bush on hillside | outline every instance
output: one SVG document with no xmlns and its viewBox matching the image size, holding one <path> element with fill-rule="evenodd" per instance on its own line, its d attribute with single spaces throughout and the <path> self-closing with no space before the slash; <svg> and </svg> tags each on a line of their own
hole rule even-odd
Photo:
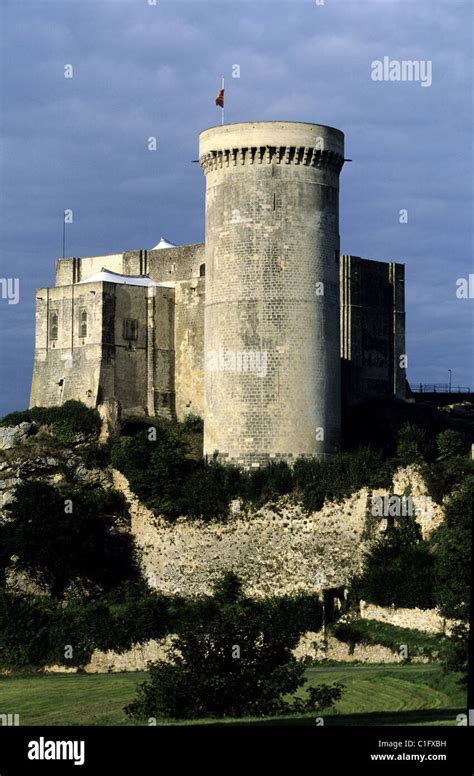
<svg viewBox="0 0 474 776">
<path fill-rule="evenodd" d="M 314 688 L 307 699 L 284 700 L 284 696 L 293 693 L 305 684 L 304 665 L 295 659 L 292 652 L 299 638 L 299 629 L 280 619 L 276 621 L 271 611 L 265 614 L 255 602 L 242 596 L 239 584 L 232 578 L 218 587 L 215 596 L 208 605 L 206 618 L 199 621 L 184 621 L 179 624 L 171 651 L 172 663 L 159 661 L 150 667 L 149 680 L 140 685 L 136 700 L 126 707 L 126 713 L 135 718 L 168 717 L 177 719 L 238 717 L 248 715 L 265 715 L 295 711 L 314 711 L 331 705 L 341 696 L 342 686 Z"/>
<path fill-rule="evenodd" d="M 349 453 L 341 453 L 330 458 L 321 460 L 305 458 L 298 459 L 295 464 L 293 474 L 295 485 L 301 491 L 304 507 L 310 511 L 321 509 L 326 500 L 340 500 L 351 495 L 362 487 L 389 487 L 392 480 L 392 468 L 390 462 L 384 461 L 382 455 L 369 449 L 364 449 Z"/>
<path fill-rule="evenodd" d="M 446 430 L 437 435 L 436 442 L 438 453 L 440 459 L 448 459 L 457 457 L 461 455 L 464 447 L 462 437 L 458 431 L 451 429 Z"/>
<path fill-rule="evenodd" d="M 397 442 L 397 457 L 401 464 L 405 466 L 410 464 L 421 463 L 426 460 L 428 453 L 428 442 L 426 433 L 424 429 L 410 423 L 405 423 L 398 433 Z"/>
<path fill-rule="evenodd" d="M 470 476 L 474 476 L 474 461 L 466 457 L 458 457 L 445 460 L 440 460 L 424 465 L 422 471 L 424 480 L 430 495 L 438 504 L 442 504 L 445 497 L 454 491 L 459 489 L 466 478 Z"/>
<path fill-rule="evenodd" d="M 68 400 L 63 405 L 47 407 L 36 407 L 20 412 L 14 412 L 7 415 L 0 421 L 0 426 L 13 426 L 23 422 L 35 422 L 38 426 L 43 425 L 49 426 L 53 435 L 66 444 L 76 442 L 78 437 L 81 439 L 97 435 L 100 429 L 100 418 L 97 411 L 76 400 Z"/>
</svg>

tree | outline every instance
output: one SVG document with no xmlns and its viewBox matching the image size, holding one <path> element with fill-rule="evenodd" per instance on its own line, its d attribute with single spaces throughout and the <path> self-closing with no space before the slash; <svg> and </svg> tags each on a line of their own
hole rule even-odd
<svg viewBox="0 0 474 776">
<path fill-rule="evenodd" d="M 460 433 L 452 429 L 447 429 L 436 436 L 436 443 L 439 456 L 439 459 L 443 460 L 445 459 L 454 458 L 462 454 L 463 448 L 463 442 Z"/>
<path fill-rule="evenodd" d="M 366 556 L 366 564 L 363 574 L 355 583 L 355 589 L 358 597 L 381 606 L 389 606 L 431 608 L 435 603 L 433 585 L 434 558 L 428 543 L 422 540 L 420 528 L 413 516 L 400 516 L 396 526 L 389 528 L 384 536 L 376 542 Z"/>
<path fill-rule="evenodd" d="M 435 573 L 435 592 L 437 605 L 443 616 L 460 621 L 453 633 L 453 650 L 448 663 L 448 667 L 463 672 L 467 672 L 467 652 L 470 597 L 471 557 L 474 504 L 474 477 L 470 476 L 466 478 L 458 491 L 452 494 L 445 506 L 445 520 L 432 534 L 431 541 L 436 556 Z"/>
<path fill-rule="evenodd" d="M 421 463 L 426 459 L 427 439 L 425 430 L 411 423 L 404 423 L 398 433 L 397 450 L 397 456 L 403 464 Z"/>
<path fill-rule="evenodd" d="M 234 717 L 314 710 L 332 705 L 341 696 L 342 686 L 312 688 L 307 699 L 284 700 L 283 696 L 291 694 L 304 685 L 304 665 L 296 660 L 291 651 L 299 639 L 299 630 L 281 618 L 276 622 L 272 609 L 267 610 L 259 603 L 243 597 L 238 579 L 233 574 L 218 582 L 213 598 L 205 602 L 205 617 L 198 607 L 195 617 L 184 619 L 179 623 L 170 654 L 172 662 L 159 661 L 150 667 L 150 679 L 140 686 L 137 698 L 126 709 L 127 714 L 135 718 L 158 717 L 184 719 L 208 717 Z"/>
<path fill-rule="evenodd" d="M 10 558 L 15 557 L 16 567 L 27 571 L 37 580 L 50 586 L 52 597 L 61 597 L 72 582 L 80 582 L 82 587 L 91 591 L 97 588 L 110 589 L 126 579 L 137 579 L 139 574 L 136 562 L 133 540 L 129 534 L 117 530 L 117 521 L 127 515 L 123 497 L 115 491 L 98 488 L 93 490 L 77 486 L 63 493 L 46 483 L 32 480 L 20 484 L 15 491 L 15 498 L 5 509 L 9 519 L 0 526 L 0 541 L 3 563 L 9 562 Z"/>
</svg>

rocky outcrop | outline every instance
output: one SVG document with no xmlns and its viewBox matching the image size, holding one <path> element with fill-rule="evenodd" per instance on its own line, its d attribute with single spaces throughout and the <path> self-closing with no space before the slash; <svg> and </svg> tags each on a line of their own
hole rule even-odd
<svg viewBox="0 0 474 776">
<path fill-rule="evenodd" d="M 23 422 L 15 426 L 0 427 L 0 450 L 8 450 L 16 447 L 23 443 L 32 432 L 34 424 L 30 422 Z"/>
<path fill-rule="evenodd" d="M 121 425 L 121 418 L 122 414 L 121 409 L 121 403 L 115 398 L 105 399 L 97 408 L 101 419 L 101 429 L 99 438 L 99 442 L 103 443 L 107 441 L 111 434 L 119 432 Z"/>
</svg>

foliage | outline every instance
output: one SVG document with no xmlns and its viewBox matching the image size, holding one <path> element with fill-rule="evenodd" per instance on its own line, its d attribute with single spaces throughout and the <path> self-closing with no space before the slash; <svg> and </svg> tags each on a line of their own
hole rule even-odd
<svg viewBox="0 0 474 776">
<path fill-rule="evenodd" d="M 20 412 L 13 412 L 3 418 L 0 422 L 0 426 L 13 426 L 25 421 L 34 422 L 38 425 L 45 425 L 50 426 L 52 434 L 66 444 L 77 441 L 78 436 L 86 438 L 97 434 L 100 428 L 100 418 L 97 411 L 76 400 L 68 400 L 63 405 L 47 407 L 36 407 Z"/>
<path fill-rule="evenodd" d="M 465 478 L 469 476 L 474 476 L 474 461 L 464 457 L 457 457 L 445 460 L 439 460 L 423 466 L 422 473 L 428 490 L 431 496 L 437 503 L 442 504 L 445 497 L 455 490 L 460 488 Z"/>
<path fill-rule="evenodd" d="M 32 420 L 39 425 L 49 425 L 53 434 L 65 443 L 75 442 L 78 436 L 86 438 L 97 434 L 100 428 L 100 418 L 96 410 L 88 407 L 79 401 L 70 400 L 59 406 L 53 407 L 34 407 L 29 410 Z"/>
<path fill-rule="evenodd" d="M 94 649 L 124 651 L 134 644 L 162 638 L 168 634 L 177 632 L 182 622 L 191 628 L 205 620 L 214 600 L 209 595 L 194 599 L 166 595 L 151 590 L 142 582 L 127 581 L 98 597 L 69 597 L 59 600 L 37 595 L 12 593 L 0 590 L 0 664 L 10 668 L 39 667 L 50 664 L 81 666 L 88 662 Z M 293 632 L 303 633 L 308 630 L 317 630 L 321 627 L 322 617 L 321 606 L 314 596 L 301 594 L 296 596 L 272 597 L 255 603 L 255 610 L 261 618 L 273 623 L 277 630 L 283 624 Z M 231 574 L 221 580 L 220 586 L 216 587 L 216 600 L 225 601 L 241 599 L 241 584 L 238 578 Z M 72 658 L 65 658 L 64 648 L 67 643 L 73 646 Z"/>
<path fill-rule="evenodd" d="M 191 413 L 187 415 L 182 423 L 182 427 L 184 432 L 202 433 L 204 428 L 204 424 L 203 419 L 199 416 Z"/>
<path fill-rule="evenodd" d="M 18 425 L 24 422 L 31 422 L 32 420 L 30 412 L 27 410 L 23 411 L 15 411 L 4 416 L 0 421 L 0 427 L 13 427 Z"/>
<path fill-rule="evenodd" d="M 433 460 L 437 456 L 435 441 L 437 435 L 451 426 L 452 421 L 448 413 L 439 409 L 434 402 L 423 401 L 418 396 L 415 403 L 391 399 L 368 399 L 353 407 L 346 406 L 343 418 L 343 439 L 344 449 L 351 450 L 366 446 L 381 452 L 385 458 L 393 458 L 396 454 L 397 444 L 400 431 L 405 424 L 414 425 L 424 430 L 428 444 L 426 451 L 429 460 Z"/>
<path fill-rule="evenodd" d="M 430 542 L 435 552 L 435 591 L 437 603 L 444 616 L 467 622 L 469 617 L 472 531 L 474 507 L 474 475 L 466 478 L 459 490 L 451 495 L 445 506 L 445 517 L 443 522 L 431 535 Z"/>
<path fill-rule="evenodd" d="M 292 471 L 286 462 L 270 462 L 265 466 L 246 472 L 241 473 L 239 485 L 239 496 L 245 501 L 257 507 L 261 506 L 265 503 L 288 493 L 292 491 L 294 487 L 294 480 Z"/>
<path fill-rule="evenodd" d="M 82 462 L 87 469 L 95 469 L 93 468 L 105 469 L 110 463 L 110 442 L 103 444 L 99 444 L 95 442 L 91 442 L 81 448 L 81 456 Z"/>
<path fill-rule="evenodd" d="M 403 466 L 415 463 L 421 463 L 426 459 L 428 447 L 427 435 L 424 429 L 410 423 L 405 423 L 400 430 L 398 434 L 397 449 L 397 457 Z"/>
<path fill-rule="evenodd" d="M 382 455 L 369 449 L 362 449 L 351 453 L 342 453 L 327 459 L 320 460 L 307 458 L 301 458 L 296 461 L 293 473 L 295 484 L 301 492 L 305 508 L 311 511 L 321 509 L 325 500 L 339 500 L 350 495 L 365 486 L 376 488 L 390 485 L 392 480 L 392 471 L 390 463 L 383 460 Z"/>
<path fill-rule="evenodd" d="M 453 458 L 461 455 L 463 451 L 463 442 L 461 434 L 457 431 L 453 429 L 447 429 L 436 436 L 436 443 L 439 456 L 440 459 L 444 459 Z"/>
<path fill-rule="evenodd" d="M 17 568 L 27 571 L 37 580 L 49 586 L 53 597 L 62 597 L 70 584 L 79 582 L 85 590 L 109 589 L 125 579 L 135 578 L 138 574 L 133 541 L 130 535 L 117 530 L 116 520 L 127 515 L 124 498 L 117 491 L 68 486 L 67 494 L 43 482 L 32 480 L 23 482 L 16 488 L 14 500 L 4 508 L 9 519 L 0 526 L 0 544 L 3 548 L 3 561 L 14 556 Z"/>
<path fill-rule="evenodd" d="M 131 717 L 140 718 L 153 716 L 187 719 L 210 716 L 219 718 L 249 715 L 267 715 L 295 710 L 302 711 L 330 706 L 341 696 L 342 686 L 314 688 L 307 699 L 284 700 L 283 696 L 294 692 L 305 683 L 304 665 L 296 660 L 291 651 L 298 641 L 299 629 L 282 618 L 275 618 L 276 610 L 271 608 L 264 610 L 258 603 L 243 597 L 234 577 L 229 577 L 217 586 L 215 598 L 207 602 L 206 618 L 182 620 L 178 626 L 171 650 L 172 662 L 159 661 L 150 667 L 150 678 L 139 687 L 137 699 L 125 709 Z"/>
<path fill-rule="evenodd" d="M 111 464 L 125 474 L 133 490 L 142 501 L 157 514 L 163 515 L 171 519 L 187 514 L 195 518 L 212 519 L 227 514 L 229 502 L 236 492 L 236 482 L 239 476 L 238 470 L 233 467 L 224 466 L 213 460 L 208 463 L 202 460 L 198 461 L 188 457 L 189 450 L 180 425 L 166 422 L 162 422 L 154 426 L 155 433 L 140 431 L 135 437 L 117 440 L 112 445 Z"/>
<path fill-rule="evenodd" d="M 433 583 L 434 558 L 426 541 L 421 540 L 420 529 L 414 517 L 403 516 L 398 519 L 398 524 L 388 529 L 385 535 L 374 544 L 366 556 L 366 564 L 362 575 L 354 581 L 354 592 L 358 598 L 383 606 L 413 607 L 428 608 L 435 606 Z"/>
</svg>

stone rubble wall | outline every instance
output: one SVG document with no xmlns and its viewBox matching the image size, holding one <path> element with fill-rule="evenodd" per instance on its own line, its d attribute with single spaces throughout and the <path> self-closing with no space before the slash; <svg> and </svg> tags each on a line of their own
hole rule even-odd
<svg viewBox="0 0 474 776">
<path fill-rule="evenodd" d="M 407 608 L 383 607 L 361 601 L 360 604 L 360 613 L 362 618 L 384 622 L 395 626 L 423 631 L 429 633 L 440 634 L 449 633 L 453 623 L 443 618 L 439 612 L 435 609 L 428 609 L 426 610 L 418 608 L 409 609 Z"/>
</svg>

